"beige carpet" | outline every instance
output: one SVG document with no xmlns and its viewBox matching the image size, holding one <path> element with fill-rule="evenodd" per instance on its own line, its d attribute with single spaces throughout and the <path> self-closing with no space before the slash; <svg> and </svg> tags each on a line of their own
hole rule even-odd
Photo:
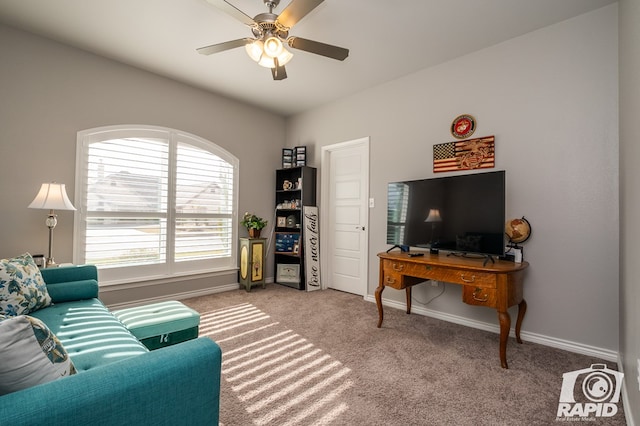
<svg viewBox="0 0 640 426">
<path fill-rule="evenodd" d="M 556 415 L 564 373 L 587 368 L 596 363 L 604 363 L 614 370 L 614 363 L 525 342 L 520 346 L 511 338 L 508 347 L 509 370 L 501 369 L 498 354 L 498 335 L 390 308 L 385 308 L 385 319 L 381 330 L 376 327 L 378 315 L 375 304 L 364 301 L 361 297 L 330 290 L 307 293 L 270 283 L 266 289 L 238 290 L 182 301 L 201 313 L 201 334 L 218 342 L 223 352 L 223 380 L 221 392 L 221 424 L 225 426 L 272 425 L 542 425 L 557 424 Z M 622 401 L 615 416 L 592 418 L 590 424 L 625 425 Z"/>
</svg>

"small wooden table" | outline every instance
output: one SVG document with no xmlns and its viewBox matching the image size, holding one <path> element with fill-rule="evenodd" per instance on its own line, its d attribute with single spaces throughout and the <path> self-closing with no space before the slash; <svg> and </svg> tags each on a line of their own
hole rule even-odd
<svg viewBox="0 0 640 426">
<path fill-rule="evenodd" d="M 249 292 L 252 286 L 260 284 L 265 288 L 265 270 L 264 270 L 266 251 L 266 238 L 240 238 L 240 245 L 239 249 L 240 253 L 239 281 L 240 285 L 244 285 L 246 291 Z"/>
<path fill-rule="evenodd" d="M 521 344 L 520 331 L 527 305 L 523 297 L 523 280 L 524 270 L 530 265 L 526 262 L 518 263 L 505 261 L 483 264 L 484 259 L 480 259 L 425 253 L 421 256 L 411 256 L 407 253 L 390 253 L 384 252 L 378 254 L 380 261 L 379 283 L 375 295 L 379 315 L 378 328 L 382 325 L 383 318 L 382 293 L 386 286 L 399 290 L 406 289 L 407 315 L 411 309 L 411 287 L 428 279 L 463 285 L 462 299 L 464 303 L 497 309 L 500 326 L 500 360 L 503 368 L 508 368 L 506 357 L 506 349 L 511 323 L 511 319 L 507 308 L 518 304 L 518 314 L 515 329 L 517 342 Z"/>
</svg>

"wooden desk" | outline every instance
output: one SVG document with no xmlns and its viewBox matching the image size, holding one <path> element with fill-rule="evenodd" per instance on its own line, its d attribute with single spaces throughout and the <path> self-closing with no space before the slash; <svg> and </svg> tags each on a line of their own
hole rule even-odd
<svg viewBox="0 0 640 426">
<path fill-rule="evenodd" d="M 483 265 L 484 260 L 456 256 L 434 255 L 424 251 L 424 256 L 410 257 L 408 253 L 378 253 L 380 261 L 379 283 L 375 296 L 379 314 L 378 329 L 383 323 L 382 293 L 386 286 L 399 290 L 406 289 L 407 315 L 411 309 L 411 287 L 428 279 L 463 285 L 462 299 L 464 303 L 497 309 L 500 326 L 500 360 L 503 368 L 508 368 L 506 357 L 506 349 L 511 323 L 511 319 L 507 309 L 518 304 L 518 313 L 515 330 L 517 341 L 521 344 L 520 330 L 527 306 L 523 296 L 523 279 L 524 271 L 528 266 L 527 262 L 518 263 L 499 261 Z"/>
</svg>

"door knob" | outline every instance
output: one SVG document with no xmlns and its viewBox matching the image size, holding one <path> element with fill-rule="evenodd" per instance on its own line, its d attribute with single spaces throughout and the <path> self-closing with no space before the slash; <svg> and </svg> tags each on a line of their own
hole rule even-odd
<svg viewBox="0 0 640 426">
<path fill-rule="evenodd" d="M 361 230 L 363 230 L 364 232 L 365 228 L 364 226 L 356 226 L 356 229 Z"/>
</svg>

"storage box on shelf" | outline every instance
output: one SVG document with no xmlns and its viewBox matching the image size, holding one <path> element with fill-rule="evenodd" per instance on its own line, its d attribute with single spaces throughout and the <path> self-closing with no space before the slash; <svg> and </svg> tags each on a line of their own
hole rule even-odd
<svg viewBox="0 0 640 426">
<path fill-rule="evenodd" d="M 306 147 L 304 146 L 299 146 L 294 148 L 293 152 L 295 161 L 293 165 L 298 166 L 306 166 Z"/>
<path fill-rule="evenodd" d="M 305 268 L 303 250 L 304 241 L 303 236 L 304 227 L 303 206 L 316 206 L 316 169 L 308 166 L 283 168 L 276 171 L 276 225 L 274 229 L 276 282 L 285 285 L 302 290 L 305 290 L 304 277 Z"/>
<path fill-rule="evenodd" d="M 283 148 L 282 153 L 282 168 L 291 168 L 293 165 L 294 160 L 293 157 L 293 149 L 289 148 Z"/>
</svg>

